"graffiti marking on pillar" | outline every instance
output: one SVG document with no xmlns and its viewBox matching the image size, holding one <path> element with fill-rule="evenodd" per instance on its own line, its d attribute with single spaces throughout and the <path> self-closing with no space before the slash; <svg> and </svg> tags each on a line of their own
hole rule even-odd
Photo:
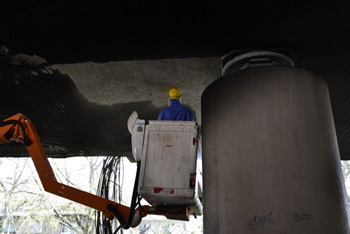
<svg viewBox="0 0 350 234">
<path fill-rule="evenodd" d="M 306 221 L 312 220 L 311 219 L 311 214 L 303 212 L 303 213 L 300 214 L 296 213 L 293 214 L 293 218 L 295 222 Z"/>
<path fill-rule="evenodd" d="M 250 230 L 254 230 L 263 226 L 269 223 L 271 223 L 273 222 L 272 211 L 270 211 L 267 215 L 257 216 L 259 215 L 254 216 L 251 220 L 250 218 L 249 221 L 247 225 L 249 229 Z"/>
</svg>

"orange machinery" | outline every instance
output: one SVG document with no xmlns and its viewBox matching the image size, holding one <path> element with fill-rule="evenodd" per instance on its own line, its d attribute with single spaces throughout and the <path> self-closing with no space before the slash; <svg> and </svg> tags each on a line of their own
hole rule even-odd
<svg viewBox="0 0 350 234">
<path fill-rule="evenodd" d="M 0 144 L 18 142 L 24 144 L 27 148 L 28 152 L 32 159 L 37 171 L 44 189 L 46 191 L 61 197 L 68 199 L 95 209 L 101 211 L 107 218 L 111 220 L 116 216 L 123 229 L 139 226 L 142 218 L 149 214 L 163 215 L 169 217 L 175 217 L 182 220 L 189 220 L 189 212 L 187 207 L 164 207 L 136 206 L 137 189 L 134 188 L 134 192 L 130 208 L 116 202 L 85 192 L 58 182 L 51 167 L 37 133 L 33 125 L 30 120 L 20 113 L 19 113 L 3 121 L 0 120 Z M 138 168 L 135 183 L 135 187 L 137 187 L 140 164 L 138 161 Z"/>
</svg>

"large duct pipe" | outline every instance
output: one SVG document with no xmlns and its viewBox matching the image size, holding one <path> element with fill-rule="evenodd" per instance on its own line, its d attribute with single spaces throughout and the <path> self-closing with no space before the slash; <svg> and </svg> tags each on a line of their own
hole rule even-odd
<svg viewBox="0 0 350 234">
<path fill-rule="evenodd" d="M 223 77 L 214 82 L 203 92 L 202 99 L 203 168 L 204 176 L 204 233 L 243 234 L 247 233 L 262 234 L 346 234 L 350 233 L 349 222 L 349 212 L 340 163 L 340 159 L 327 85 L 321 78 L 305 70 L 291 67 L 259 67 L 241 71 L 233 75 Z"/>
</svg>

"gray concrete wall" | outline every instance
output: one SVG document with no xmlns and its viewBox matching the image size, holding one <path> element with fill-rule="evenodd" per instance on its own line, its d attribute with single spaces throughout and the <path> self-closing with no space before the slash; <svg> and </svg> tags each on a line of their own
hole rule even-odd
<svg viewBox="0 0 350 234">
<path fill-rule="evenodd" d="M 340 159 L 327 86 L 322 79 L 305 70 L 288 67 L 266 67 L 245 70 L 233 75 L 220 78 L 209 86 L 204 92 L 202 98 L 203 164 L 204 179 L 204 233 L 270 234 L 274 233 L 289 234 L 334 233 L 341 234 L 350 233 L 349 224 L 349 212 L 340 164 Z"/>
</svg>

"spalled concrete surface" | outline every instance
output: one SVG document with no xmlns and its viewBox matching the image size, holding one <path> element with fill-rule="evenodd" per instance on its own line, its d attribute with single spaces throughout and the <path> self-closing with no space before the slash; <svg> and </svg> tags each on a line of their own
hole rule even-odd
<svg viewBox="0 0 350 234">
<path fill-rule="evenodd" d="M 200 123 L 200 96 L 205 87 L 220 76 L 220 58 L 216 57 L 211 58 L 170 59 L 160 60 L 127 61 L 104 63 L 87 63 L 60 65 L 59 64 L 50 66 L 49 68 L 69 76 L 77 87 L 78 91 L 85 97 L 88 102 L 96 103 L 102 105 L 110 106 L 117 104 L 135 102 L 151 102 L 157 108 L 163 108 L 168 104 L 167 97 L 169 89 L 175 87 L 179 88 L 182 94 L 182 103 L 190 107 L 195 112 L 196 118 Z"/>
<path fill-rule="evenodd" d="M 156 119 L 161 109 L 168 105 L 167 96 L 170 88 L 177 87 L 181 90 L 183 104 L 192 109 L 199 123 L 201 119 L 200 102 L 201 94 L 205 87 L 220 76 L 220 58 L 206 58 L 116 62 L 106 63 L 83 63 L 75 64 L 43 66 L 35 68 L 15 67 L 4 67 L 0 75 L 1 89 L 0 96 L 4 101 L 0 103 L 0 118 L 4 119 L 19 112 L 30 118 L 36 127 L 46 152 L 51 157 L 63 157 L 81 155 L 107 155 L 130 156 L 130 134 L 127 129 L 127 120 L 132 111 L 137 111 L 140 117 L 146 119 Z M 24 146 L 2 145 L 0 149 L 0 156 L 28 156 Z"/>
</svg>

